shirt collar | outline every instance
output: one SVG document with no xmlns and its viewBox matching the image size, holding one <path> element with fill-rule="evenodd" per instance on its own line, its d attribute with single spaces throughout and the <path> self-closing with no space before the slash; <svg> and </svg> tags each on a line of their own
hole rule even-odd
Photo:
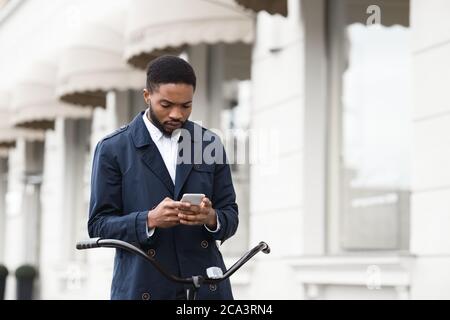
<svg viewBox="0 0 450 320">
<path fill-rule="evenodd" d="M 143 115 L 143 120 L 146 127 L 149 132 L 151 137 L 154 142 L 158 141 L 162 138 L 166 138 L 178 142 L 181 132 L 180 130 L 176 130 L 175 134 L 174 134 L 169 138 L 164 136 L 162 132 L 149 120 L 147 115 L 149 110 L 147 107 L 147 109 Z"/>
</svg>

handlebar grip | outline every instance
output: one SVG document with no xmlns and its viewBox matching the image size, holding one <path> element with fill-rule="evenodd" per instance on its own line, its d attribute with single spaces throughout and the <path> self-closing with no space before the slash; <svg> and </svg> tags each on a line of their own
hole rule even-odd
<svg viewBox="0 0 450 320">
<path fill-rule="evenodd" d="M 263 253 L 268 254 L 269 254 L 271 250 L 270 249 L 269 245 L 265 242 L 261 241 L 260 244 L 261 245 L 265 246 L 264 247 L 262 250 Z"/>
<path fill-rule="evenodd" d="M 87 249 L 96 248 L 100 247 L 99 243 L 98 243 L 101 238 L 93 238 L 89 239 L 77 242 L 76 247 L 76 249 L 80 250 Z"/>
</svg>

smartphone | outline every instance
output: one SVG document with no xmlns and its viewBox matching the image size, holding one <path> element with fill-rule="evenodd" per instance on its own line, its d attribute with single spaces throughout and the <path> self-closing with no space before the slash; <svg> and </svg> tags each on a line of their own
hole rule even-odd
<svg viewBox="0 0 450 320">
<path fill-rule="evenodd" d="M 181 202 L 188 202 L 192 204 L 193 205 L 200 205 L 202 201 L 205 196 L 205 194 L 189 193 L 185 193 L 187 194 L 183 194 L 183 196 L 181 200 Z"/>
</svg>

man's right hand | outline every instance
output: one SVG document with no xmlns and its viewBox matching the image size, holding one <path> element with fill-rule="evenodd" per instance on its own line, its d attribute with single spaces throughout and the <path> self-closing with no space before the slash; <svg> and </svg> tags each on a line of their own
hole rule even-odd
<svg viewBox="0 0 450 320">
<path fill-rule="evenodd" d="M 179 213 L 178 208 L 189 205 L 178 201 L 171 200 L 168 196 L 162 201 L 161 201 L 157 207 L 152 210 L 148 211 L 147 221 L 148 227 L 151 229 L 156 227 L 161 228 L 167 228 L 175 226 L 179 224 L 180 220 L 178 216 Z"/>
</svg>

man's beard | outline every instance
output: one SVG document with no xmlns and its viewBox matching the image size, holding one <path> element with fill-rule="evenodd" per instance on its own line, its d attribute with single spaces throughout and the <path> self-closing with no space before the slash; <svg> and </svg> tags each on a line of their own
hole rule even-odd
<svg viewBox="0 0 450 320">
<path fill-rule="evenodd" d="M 174 130 L 172 131 L 166 131 L 163 125 L 157 118 L 153 110 L 151 103 L 149 103 L 149 120 L 162 132 L 164 136 L 169 137 L 171 137 Z M 182 128 L 184 124 L 184 122 L 180 121 L 181 125 Z"/>
</svg>

